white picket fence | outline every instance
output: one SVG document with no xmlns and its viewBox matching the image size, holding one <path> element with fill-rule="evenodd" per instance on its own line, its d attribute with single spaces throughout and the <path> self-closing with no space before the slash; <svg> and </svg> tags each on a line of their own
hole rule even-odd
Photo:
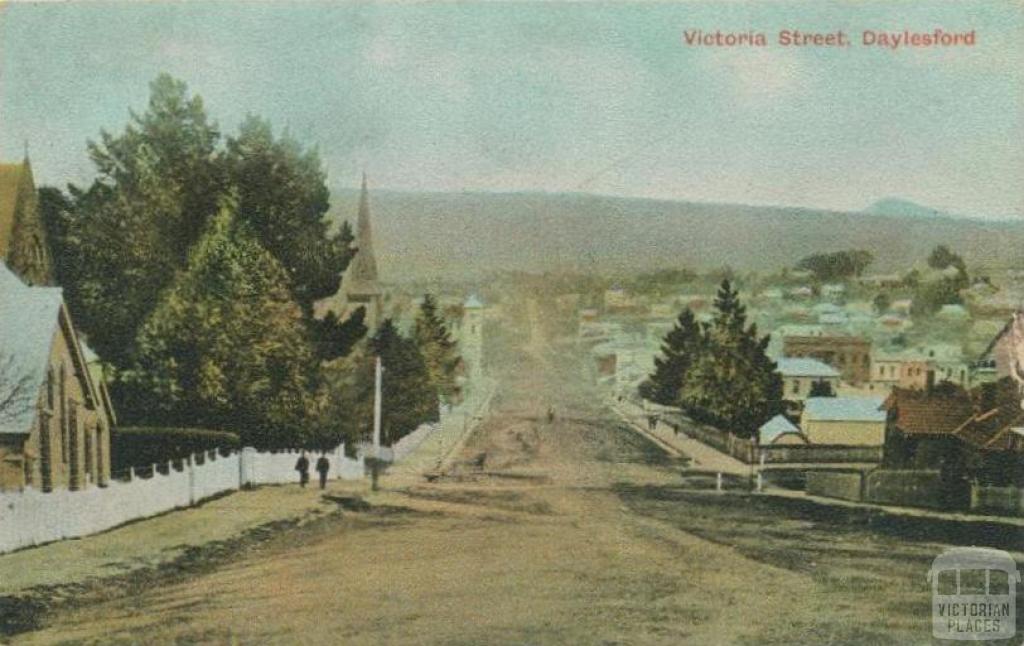
<svg viewBox="0 0 1024 646">
<path fill-rule="evenodd" d="M 59 490 L 47 493 L 29 489 L 20 492 L 0 493 L 0 554 L 26 547 L 63 539 L 91 535 L 131 521 L 190 506 L 210 497 L 251 485 L 297 482 L 298 476 L 294 468 L 299 455 L 297 451 L 268 453 L 246 448 L 223 457 L 214 451 L 179 462 L 180 470 L 169 464 L 164 474 L 156 470 L 149 478 L 134 476 L 127 482 L 111 481 L 107 487 L 93 487 L 80 491 Z M 346 458 L 343 445 L 326 454 L 331 464 L 329 478 L 349 480 L 363 478 L 363 459 Z M 310 462 L 313 467 L 319 454 L 310 453 Z"/>
</svg>

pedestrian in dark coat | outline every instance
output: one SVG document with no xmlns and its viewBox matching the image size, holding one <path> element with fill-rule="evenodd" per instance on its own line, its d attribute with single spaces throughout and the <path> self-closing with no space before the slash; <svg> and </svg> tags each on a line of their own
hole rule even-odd
<svg viewBox="0 0 1024 646">
<path fill-rule="evenodd" d="M 304 451 L 295 465 L 295 470 L 299 472 L 300 480 L 300 486 L 305 487 L 309 480 L 309 473 L 310 463 Z"/>
<path fill-rule="evenodd" d="M 323 489 L 326 487 L 327 478 L 330 466 L 329 460 L 326 458 L 325 454 L 322 453 L 318 459 L 316 465 L 316 469 L 319 475 L 320 488 Z"/>
</svg>

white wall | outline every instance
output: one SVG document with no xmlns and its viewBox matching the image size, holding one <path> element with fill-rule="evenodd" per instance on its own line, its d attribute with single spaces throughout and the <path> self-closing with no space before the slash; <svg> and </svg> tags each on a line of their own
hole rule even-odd
<svg viewBox="0 0 1024 646">
<path fill-rule="evenodd" d="M 0 493 L 0 554 L 22 548 L 62 539 L 89 535 L 138 519 L 189 506 L 215 495 L 236 490 L 246 485 L 298 482 L 298 474 L 294 469 L 299 452 L 260 453 L 250 447 L 223 457 L 211 451 L 202 457 L 202 464 L 194 457 L 185 462 L 181 471 L 171 468 L 168 474 L 156 473 L 150 478 L 133 477 L 129 482 L 111 481 L 106 488 L 93 487 L 80 491 L 61 490 L 45 493 L 31 489 L 13 493 Z M 326 454 L 331 463 L 329 478 L 349 480 L 363 478 L 363 459 L 345 458 L 343 445 Z M 319 455 L 310 453 L 311 469 Z"/>
</svg>

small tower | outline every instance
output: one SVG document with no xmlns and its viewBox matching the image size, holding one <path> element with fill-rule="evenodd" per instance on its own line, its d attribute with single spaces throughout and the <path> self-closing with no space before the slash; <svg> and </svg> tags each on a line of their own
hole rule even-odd
<svg viewBox="0 0 1024 646">
<path fill-rule="evenodd" d="M 462 307 L 464 311 L 460 339 L 460 352 L 467 369 L 468 375 L 471 380 L 483 376 L 483 322 L 484 304 L 474 295 L 469 297 Z"/>
</svg>

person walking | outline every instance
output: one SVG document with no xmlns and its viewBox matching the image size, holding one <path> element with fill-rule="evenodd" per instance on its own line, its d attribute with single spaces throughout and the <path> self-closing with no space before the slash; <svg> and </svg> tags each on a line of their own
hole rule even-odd
<svg viewBox="0 0 1024 646">
<path fill-rule="evenodd" d="M 321 453 L 321 455 L 318 459 L 316 465 L 316 470 L 318 471 L 319 477 L 320 489 L 325 489 L 330 465 L 329 461 L 324 453 Z"/>
<path fill-rule="evenodd" d="M 309 481 L 309 470 L 310 466 L 308 458 L 304 450 L 295 465 L 295 470 L 299 472 L 300 482 L 300 486 L 304 488 Z"/>
</svg>

